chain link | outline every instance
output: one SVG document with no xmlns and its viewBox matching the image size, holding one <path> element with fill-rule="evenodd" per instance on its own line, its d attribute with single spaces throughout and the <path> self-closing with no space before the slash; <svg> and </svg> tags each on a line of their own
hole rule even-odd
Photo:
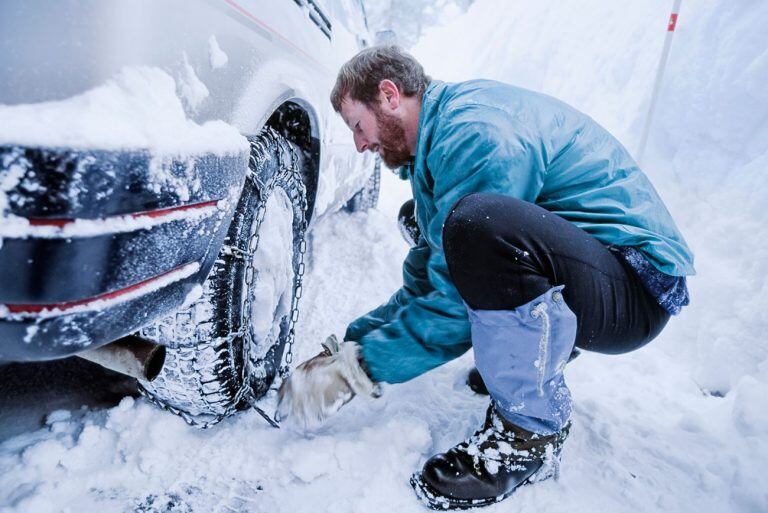
<svg viewBox="0 0 768 513">
<path fill-rule="evenodd" d="M 294 275 L 291 307 L 288 317 L 287 333 L 284 342 L 280 339 L 275 343 L 287 346 L 276 376 L 283 380 L 289 375 L 294 353 L 295 327 L 299 314 L 298 307 L 303 291 L 302 284 L 305 271 L 304 259 L 307 247 L 306 239 L 308 202 L 297 148 L 288 143 L 272 128 L 266 128 L 259 139 L 252 141 L 247 180 L 259 196 L 250 237 L 246 248 L 227 246 L 223 248 L 225 252 L 245 263 L 244 283 L 246 290 L 243 302 L 239 328 L 227 336 L 228 347 L 234 347 L 237 338 L 241 338 L 242 358 L 238 390 L 223 412 L 209 417 L 204 415 L 194 415 L 164 402 L 142 388 L 141 393 L 153 404 L 181 417 L 187 424 L 203 429 L 209 428 L 235 413 L 242 404 L 246 403 L 255 410 L 273 427 L 279 427 L 278 423 L 258 406 L 256 394 L 252 380 L 256 375 L 265 373 L 265 366 L 269 363 L 263 359 L 253 361 L 251 355 L 252 350 L 258 341 L 254 341 L 250 322 L 255 292 L 254 285 L 259 273 L 254 258 L 260 242 L 260 228 L 265 216 L 268 199 L 276 187 L 282 187 L 289 197 L 293 209 L 294 245 Z M 264 156 L 263 144 L 277 149 L 279 171 L 273 174 L 265 183 L 257 173 L 260 166 L 258 158 Z M 286 167 L 285 152 L 290 157 L 290 167 Z M 291 197 L 292 191 L 298 198 Z"/>
<path fill-rule="evenodd" d="M 256 299 L 254 283 L 258 272 L 253 256 L 258 250 L 260 227 L 264 219 L 267 201 L 275 187 L 282 186 L 289 198 L 292 191 L 298 192 L 298 211 L 294 210 L 294 229 L 297 234 L 294 244 L 294 261 L 295 270 L 290 311 L 288 315 L 287 335 L 284 342 L 278 339 L 277 344 L 285 343 L 283 364 L 279 366 L 276 378 L 284 379 L 289 375 L 295 339 L 295 327 L 299 314 L 299 300 L 302 294 L 302 286 L 305 269 L 304 258 L 306 252 L 307 204 L 306 191 L 302 178 L 298 151 L 294 146 L 281 144 L 280 136 L 270 128 L 266 133 L 267 139 L 278 148 L 278 166 L 281 170 L 290 169 L 290 174 L 285 178 L 281 172 L 273 175 L 271 180 L 260 187 L 260 199 L 255 220 L 253 234 L 248 245 L 248 252 L 251 256 L 246 259 L 246 267 L 252 271 L 246 274 L 246 298 L 243 305 L 240 331 L 244 334 L 243 347 L 243 365 L 242 388 L 245 399 L 274 427 L 278 427 L 278 423 L 256 406 L 255 390 L 251 382 L 254 376 L 263 374 L 264 367 L 268 362 L 262 360 L 254 361 L 251 356 L 251 352 L 258 342 L 253 340 L 253 334 L 250 326 L 251 308 Z M 258 176 L 254 176 L 257 165 L 255 152 L 252 152 L 250 176 L 258 183 Z M 286 151 L 290 160 L 290 165 L 286 166 L 285 158 Z"/>
</svg>

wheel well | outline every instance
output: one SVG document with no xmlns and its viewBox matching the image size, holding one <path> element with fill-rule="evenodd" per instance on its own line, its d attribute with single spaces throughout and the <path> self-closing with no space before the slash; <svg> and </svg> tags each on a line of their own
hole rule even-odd
<svg viewBox="0 0 768 513">
<path fill-rule="evenodd" d="M 308 209 L 307 214 L 307 221 L 311 219 L 314 209 L 318 183 L 320 159 L 320 143 L 319 134 L 313 130 L 313 120 L 306 106 L 302 105 L 296 101 L 290 100 L 280 105 L 267 121 L 265 125 L 272 128 L 299 147 L 304 155 L 304 165 L 302 171 L 302 176 L 307 192 Z"/>
</svg>

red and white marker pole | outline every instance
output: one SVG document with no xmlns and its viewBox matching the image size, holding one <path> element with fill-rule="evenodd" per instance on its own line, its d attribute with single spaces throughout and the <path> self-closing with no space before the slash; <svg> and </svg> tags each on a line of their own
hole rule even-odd
<svg viewBox="0 0 768 513">
<path fill-rule="evenodd" d="M 672 40 L 676 27 L 682 0 L 674 0 L 672 11 L 668 23 L 666 36 L 662 53 L 658 68 L 648 111 L 640 143 L 637 154 L 638 163 L 642 163 L 642 161 L 646 147 L 660 89 L 666 65 L 670 51 Z"/>
</svg>

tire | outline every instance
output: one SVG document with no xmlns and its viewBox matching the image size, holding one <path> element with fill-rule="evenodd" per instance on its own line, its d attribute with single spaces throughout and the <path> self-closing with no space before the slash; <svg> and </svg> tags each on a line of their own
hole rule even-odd
<svg viewBox="0 0 768 513">
<path fill-rule="evenodd" d="M 188 307 L 141 330 L 140 336 L 167 346 L 166 364 L 158 377 L 151 382 L 141 382 L 142 392 L 153 402 L 183 417 L 188 423 L 202 427 L 213 425 L 266 393 L 278 373 L 285 348 L 292 342 L 304 265 L 307 199 L 300 172 L 303 164 L 302 151 L 273 130 L 268 128 L 251 140 L 250 169 L 224 245 L 205 283 L 201 297 Z M 285 229 L 287 214 L 287 229 L 275 232 L 285 247 L 263 242 L 280 220 Z M 271 220 L 270 213 L 276 208 L 275 214 L 282 212 L 282 219 Z"/>
<path fill-rule="evenodd" d="M 374 167 L 373 172 L 362 189 L 355 194 L 345 205 L 345 210 L 352 212 L 363 212 L 375 208 L 377 205 L 380 193 L 381 165 L 381 161 L 377 156 Z"/>
</svg>

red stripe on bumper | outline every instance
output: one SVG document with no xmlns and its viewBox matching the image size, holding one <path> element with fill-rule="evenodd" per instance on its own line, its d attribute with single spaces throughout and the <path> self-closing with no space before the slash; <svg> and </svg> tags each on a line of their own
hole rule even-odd
<svg viewBox="0 0 768 513">
<path fill-rule="evenodd" d="M 141 212 L 130 214 L 100 218 L 100 220 L 108 220 L 122 218 L 128 216 L 135 218 L 147 217 L 154 218 L 159 218 L 175 212 L 200 209 L 216 206 L 219 200 L 210 201 L 173 207 L 155 210 Z M 27 218 L 31 226 L 44 226 L 62 228 L 69 224 L 75 223 L 76 219 L 68 218 Z"/>
<path fill-rule="evenodd" d="M 5 304 L 5 306 L 11 314 L 33 314 L 45 311 L 58 310 L 63 313 L 67 310 L 80 306 L 88 305 L 90 303 L 118 298 L 125 295 L 151 285 L 167 276 L 176 272 L 190 265 L 189 263 L 177 267 L 164 273 L 137 283 L 125 288 L 97 296 L 79 300 L 66 302 L 46 304 Z"/>
</svg>

